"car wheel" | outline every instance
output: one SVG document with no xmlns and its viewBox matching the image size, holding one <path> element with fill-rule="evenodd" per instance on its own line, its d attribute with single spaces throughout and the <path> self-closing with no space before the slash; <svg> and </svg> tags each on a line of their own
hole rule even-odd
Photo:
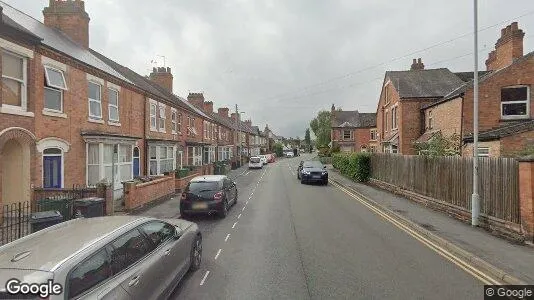
<svg viewBox="0 0 534 300">
<path fill-rule="evenodd" d="M 302 179 L 300 180 L 301 184 L 304 184 L 306 182 Z"/>
<path fill-rule="evenodd" d="M 226 217 L 228 213 L 228 201 L 226 200 L 224 200 L 223 207 L 219 213 L 219 216 L 222 218 L 226 218 Z"/>
<path fill-rule="evenodd" d="M 323 181 L 323 185 L 328 185 L 328 180 L 324 180 L 326 181 Z"/>
<path fill-rule="evenodd" d="M 202 261 L 202 238 L 201 236 L 197 236 L 194 241 L 192 245 L 191 252 L 191 260 L 190 271 L 193 272 L 199 269 Z"/>
</svg>

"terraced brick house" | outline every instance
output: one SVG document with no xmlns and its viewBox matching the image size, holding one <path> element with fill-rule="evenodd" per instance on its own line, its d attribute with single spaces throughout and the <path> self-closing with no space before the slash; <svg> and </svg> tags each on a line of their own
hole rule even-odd
<svg viewBox="0 0 534 300">
<path fill-rule="evenodd" d="M 371 132 L 370 130 L 376 127 L 376 113 L 361 113 L 358 111 L 350 111 L 336 110 L 334 105 L 332 105 L 331 112 L 331 139 L 333 148 L 339 145 L 341 152 L 361 152 L 376 151 L 376 145 L 371 144 Z"/>
</svg>

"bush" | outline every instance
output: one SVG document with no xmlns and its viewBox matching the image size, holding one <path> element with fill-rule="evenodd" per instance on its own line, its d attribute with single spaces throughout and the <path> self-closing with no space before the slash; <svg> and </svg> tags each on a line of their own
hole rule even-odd
<svg viewBox="0 0 534 300">
<path fill-rule="evenodd" d="M 341 174 L 359 182 L 367 182 L 371 175 L 371 160 L 370 162 L 371 155 L 368 153 L 355 153 L 351 154 L 338 154 L 334 155 L 332 161 L 334 168 L 338 169 Z"/>
</svg>

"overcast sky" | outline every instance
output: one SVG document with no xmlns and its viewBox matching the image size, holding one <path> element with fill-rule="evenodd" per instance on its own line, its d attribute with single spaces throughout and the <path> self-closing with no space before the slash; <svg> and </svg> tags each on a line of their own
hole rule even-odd
<svg viewBox="0 0 534 300">
<path fill-rule="evenodd" d="M 472 1 L 464 0 L 431 1 L 425 0 L 382 1 L 329 0 L 235 0 L 213 1 L 193 0 L 86 0 L 86 9 L 90 16 L 90 47 L 146 76 L 156 58 L 163 67 L 163 59 L 157 55 L 165 56 L 166 66 L 173 68 L 175 93 L 185 97 L 190 92 L 201 92 L 218 107 L 239 105 L 244 114 L 262 129 L 267 123 L 277 134 L 302 138 L 310 120 L 322 109 L 329 109 L 332 103 L 346 110 L 358 110 L 362 112 L 375 112 L 381 85 L 385 70 L 408 70 L 413 58 L 421 57 L 427 68 L 447 67 L 454 71 L 473 71 L 473 12 Z M 502 27 L 516 20 L 525 32 L 524 53 L 534 51 L 534 0 L 485 0 L 479 2 L 480 50 L 480 68 L 485 69 L 484 62 L 497 39 Z M 48 0 L 6 0 L 4 1 L 42 21 L 42 8 L 48 4 Z M 410 54 L 443 42 L 442 45 L 414 54 Z"/>
</svg>

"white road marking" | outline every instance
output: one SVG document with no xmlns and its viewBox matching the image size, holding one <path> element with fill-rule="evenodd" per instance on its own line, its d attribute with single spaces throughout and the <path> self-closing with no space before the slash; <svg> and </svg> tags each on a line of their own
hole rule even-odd
<svg viewBox="0 0 534 300">
<path fill-rule="evenodd" d="M 237 218 L 239 219 L 241 216 L 241 214 L 239 214 Z"/>
<path fill-rule="evenodd" d="M 247 205 L 249 201 L 246 201 L 246 203 Z"/>
<path fill-rule="evenodd" d="M 226 239 L 225 237 L 225 242 L 227 242 L 228 238 L 229 240 L 230 234 L 227 234 Z"/>
<path fill-rule="evenodd" d="M 237 221 L 233 224 L 232 229 L 234 229 L 238 222 Z"/>
<path fill-rule="evenodd" d="M 200 286 L 204 285 L 205 281 L 207 277 L 210 272 L 209 270 L 207 271 L 206 272 L 203 278 L 200 283 Z"/>
<path fill-rule="evenodd" d="M 254 193 L 253 191 L 250 196 L 251 198 L 254 194 Z"/>
<path fill-rule="evenodd" d="M 214 259 L 215 259 L 216 261 L 219 256 L 222 250 L 223 249 L 219 249 Z"/>
<path fill-rule="evenodd" d="M 246 206 L 245 205 L 242 209 L 242 211 L 244 211 Z"/>
<path fill-rule="evenodd" d="M 243 175 L 246 176 L 251 173 L 249 172 L 251 171 L 247 172 L 247 173 Z"/>
</svg>

